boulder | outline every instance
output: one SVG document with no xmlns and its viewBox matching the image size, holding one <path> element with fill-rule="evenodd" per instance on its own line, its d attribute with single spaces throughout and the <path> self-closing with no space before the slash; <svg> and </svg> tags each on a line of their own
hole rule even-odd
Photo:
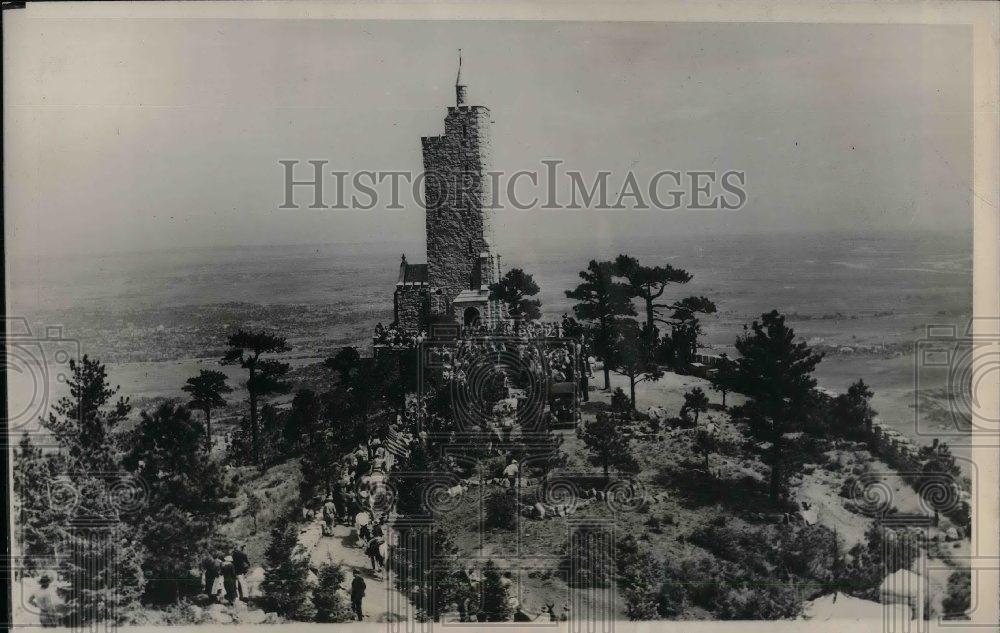
<svg viewBox="0 0 1000 633">
<path fill-rule="evenodd" d="M 200 623 L 205 616 L 205 613 L 203 609 L 196 605 L 192 604 L 187 606 L 187 615 L 191 622 L 196 623 Z"/>
<path fill-rule="evenodd" d="M 233 619 L 231 615 L 226 609 L 224 605 L 218 604 L 212 604 L 206 611 L 207 615 L 211 622 L 218 624 L 228 624 L 233 622 Z"/>
<path fill-rule="evenodd" d="M 259 624 L 264 623 L 267 619 L 267 614 L 261 609 L 255 609 L 242 614 L 240 616 L 239 620 L 241 624 Z"/>
<path fill-rule="evenodd" d="M 900 569 L 886 577 L 879 586 L 879 598 L 881 603 L 886 604 L 900 603 L 913 605 L 917 599 L 919 588 L 926 587 L 924 578 L 914 572 L 904 569 Z"/>
</svg>

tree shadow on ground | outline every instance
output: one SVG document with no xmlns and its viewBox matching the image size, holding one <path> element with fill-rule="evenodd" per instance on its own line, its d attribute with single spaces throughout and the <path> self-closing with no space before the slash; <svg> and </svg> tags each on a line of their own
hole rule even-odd
<svg viewBox="0 0 1000 633">
<path fill-rule="evenodd" d="M 663 467 L 654 475 L 653 481 L 656 486 L 675 491 L 684 507 L 691 509 L 718 505 L 748 520 L 752 520 L 759 516 L 761 521 L 769 522 L 773 518 L 764 515 L 788 512 L 792 508 L 785 502 L 774 503 L 770 497 L 767 482 L 758 480 L 748 475 L 732 477 L 720 477 L 702 465 L 689 462 Z"/>
</svg>

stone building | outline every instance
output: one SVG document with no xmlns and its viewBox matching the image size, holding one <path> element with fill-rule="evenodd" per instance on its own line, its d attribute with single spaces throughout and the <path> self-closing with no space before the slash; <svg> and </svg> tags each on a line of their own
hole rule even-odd
<svg viewBox="0 0 1000 633">
<path fill-rule="evenodd" d="M 408 332 L 426 331 L 430 322 L 456 322 L 464 326 L 494 325 L 500 318 L 498 306 L 489 300 L 488 286 L 496 280 L 496 266 L 492 252 L 491 207 L 492 194 L 488 174 L 491 164 L 491 114 L 486 106 L 466 104 L 467 89 L 462 79 L 461 56 L 455 87 L 457 103 L 447 109 L 443 134 L 422 138 L 426 219 L 427 264 L 412 264 L 402 257 L 394 298 L 394 316 L 397 327 Z"/>
</svg>

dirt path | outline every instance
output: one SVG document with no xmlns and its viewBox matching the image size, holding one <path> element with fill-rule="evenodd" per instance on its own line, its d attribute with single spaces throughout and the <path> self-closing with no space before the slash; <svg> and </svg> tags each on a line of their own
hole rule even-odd
<svg viewBox="0 0 1000 633">
<path fill-rule="evenodd" d="M 385 571 L 372 572 L 370 560 L 356 544 L 356 537 L 351 526 L 337 525 L 332 536 L 322 536 L 322 519 L 316 519 L 300 532 L 299 542 L 310 552 L 311 563 L 316 567 L 331 562 L 346 567 L 345 580 L 345 587 L 349 585 L 355 569 L 360 572 L 367 585 L 366 592 L 362 607 L 365 621 L 387 622 L 400 619 L 408 610 L 408 599 L 385 581 Z"/>
</svg>

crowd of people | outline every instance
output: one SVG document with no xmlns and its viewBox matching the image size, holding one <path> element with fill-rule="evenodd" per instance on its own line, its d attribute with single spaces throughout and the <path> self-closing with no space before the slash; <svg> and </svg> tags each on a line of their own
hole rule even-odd
<svg viewBox="0 0 1000 633">
<path fill-rule="evenodd" d="M 490 337 L 500 337 L 527 341 L 547 339 L 563 339 L 563 331 L 560 323 L 527 321 L 516 324 L 508 320 L 503 320 L 491 326 L 483 323 L 462 326 L 460 330 L 461 338 L 465 340 Z M 423 330 L 415 332 L 399 328 L 395 322 L 386 327 L 380 322 L 375 325 L 373 340 L 374 345 L 395 348 L 407 348 L 415 346 L 428 338 L 427 332 Z"/>
<path fill-rule="evenodd" d="M 357 537 L 357 545 L 370 560 L 372 572 L 378 572 L 384 569 L 388 552 L 389 526 L 391 499 L 385 486 L 385 481 L 394 463 L 394 456 L 378 438 L 373 438 L 370 444 L 361 446 L 343 458 L 340 478 L 334 483 L 328 495 L 315 498 L 304 510 L 307 519 L 319 514 L 322 522 L 322 536 L 333 537 L 335 526 L 340 525 L 350 526 Z M 362 604 L 366 588 L 365 581 L 356 568 L 350 588 L 351 607 L 359 621 L 363 618 Z M 416 439 L 401 428 L 401 421 L 398 417 L 396 424 L 391 426 L 390 433 L 400 448 L 404 448 Z"/>
<path fill-rule="evenodd" d="M 481 334 L 506 335 L 511 338 L 470 337 L 471 331 L 463 332 L 465 336 L 431 350 L 432 361 L 442 368 L 445 380 L 463 380 L 473 372 L 475 363 L 487 362 L 493 367 L 502 367 L 498 374 L 504 379 L 501 391 L 509 396 L 498 401 L 493 421 L 502 426 L 503 420 L 514 421 L 517 417 L 517 394 L 525 390 L 519 388 L 533 380 L 546 383 L 585 381 L 590 371 L 578 342 L 559 338 L 562 332 L 557 324 L 522 323 L 516 330 L 511 323 L 505 323 L 491 332 L 479 327 Z M 333 537 L 337 525 L 349 526 L 357 538 L 356 544 L 369 559 L 373 573 L 384 569 L 392 538 L 391 531 L 392 508 L 384 484 L 396 460 L 379 439 L 372 439 L 370 444 L 360 446 L 343 459 L 340 475 L 327 494 L 315 498 L 303 509 L 309 518 L 320 517 L 323 537 Z M 393 325 L 385 327 L 380 323 L 375 327 L 374 344 L 392 348 L 408 348 L 426 341 L 426 334 L 403 331 Z M 399 455 L 415 442 L 428 442 L 427 432 L 408 433 L 402 419 L 398 417 L 391 427 L 393 453 Z M 353 612 L 360 621 L 363 617 L 362 607 L 366 586 L 360 570 L 355 568 L 348 592 Z M 500 482 L 508 489 L 518 489 L 522 475 L 519 461 L 507 451 L 500 451 L 506 458 Z M 547 614 L 554 621 L 558 619 L 552 606 L 532 618 L 512 597 L 510 605 L 514 621 L 533 621 Z M 452 605 L 461 621 L 483 621 L 488 615 L 475 612 L 466 599 Z M 471 596 L 478 585 L 478 569 L 463 570 Z M 502 575 L 501 583 L 513 583 L 508 571 Z"/>
<path fill-rule="evenodd" d="M 394 324 L 386 327 L 380 322 L 376 324 L 373 339 L 373 345 L 397 349 L 402 349 L 415 347 L 426 338 L 426 333 L 422 331 L 418 333 L 400 329 Z"/>
<path fill-rule="evenodd" d="M 237 599 L 244 600 L 249 596 L 246 578 L 246 574 L 250 571 L 251 567 L 245 544 L 241 543 L 229 555 L 206 555 L 201 564 L 203 589 L 210 601 L 222 604 L 234 605 Z"/>
</svg>

